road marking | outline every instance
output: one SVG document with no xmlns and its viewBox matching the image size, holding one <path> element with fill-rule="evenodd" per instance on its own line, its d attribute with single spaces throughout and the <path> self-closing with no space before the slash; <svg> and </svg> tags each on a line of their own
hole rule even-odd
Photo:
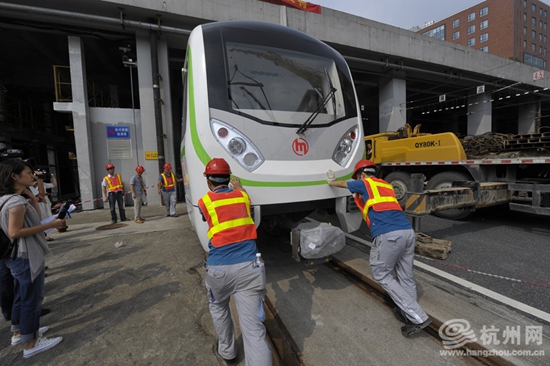
<svg viewBox="0 0 550 366">
<path fill-rule="evenodd" d="M 457 284 L 495 300 L 516 309 L 550 323 L 550 314 L 525 304 L 478 285 L 445 272 L 419 261 L 414 260 L 414 266 L 421 268 L 436 275 L 444 278 Z M 350 234 L 344 233 L 346 237 L 366 245 L 372 248 L 372 243 L 368 241 Z"/>
</svg>

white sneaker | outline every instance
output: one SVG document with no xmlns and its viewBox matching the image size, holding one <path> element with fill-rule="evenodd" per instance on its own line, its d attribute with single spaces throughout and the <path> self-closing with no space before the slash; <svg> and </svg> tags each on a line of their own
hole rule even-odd
<svg viewBox="0 0 550 366">
<path fill-rule="evenodd" d="M 52 348 L 59 344 L 62 340 L 64 338 L 60 337 L 57 337 L 49 339 L 40 337 L 33 348 L 28 350 L 23 350 L 23 357 L 26 359 Z"/>
<path fill-rule="evenodd" d="M 17 345 L 21 343 L 21 337 L 20 335 L 18 336 L 12 336 L 11 339 L 11 345 L 13 346 Z M 40 336 L 49 330 L 49 327 L 47 326 L 43 326 L 45 327 L 40 327 L 38 331 L 39 335 Z"/>
</svg>

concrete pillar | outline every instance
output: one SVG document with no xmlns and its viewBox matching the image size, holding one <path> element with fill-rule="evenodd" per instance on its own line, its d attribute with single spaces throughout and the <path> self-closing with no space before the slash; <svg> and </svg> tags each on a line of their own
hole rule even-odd
<svg viewBox="0 0 550 366">
<path fill-rule="evenodd" d="M 379 131 L 397 131 L 398 129 L 406 124 L 406 88 L 405 73 L 401 71 L 392 73 L 388 76 L 380 77 L 379 82 Z"/>
<path fill-rule="evenodd" d="M 140 31 L 136 35 L 137 76 L 139 84 L 139 98 L 140 109 L 134 112 L 142 114 L 136 123 L 136 130 L 137 146 L 140 164 L 146 169 L 145 178 L 148 186 L 156 184 L 159 177 L 158 160 L 145 160 L 145 152 L 158 152 L 156 134 L 154 100 L 152 78 L 151 50 L 148 32 Z M 181 136 L 175 136 L 173 129 L 169 67 L 168 52 L 168 46 L 165 36 L 161 36 L 157 43 L 160 80 L 160 90 L 162 102 L 162 119 L 163 125 L 165 161 L 171 164 L 175 171 L 180 162 L 179 154 L 174 153 L 174 143 L 177 147 L 181 141 Z M 148 194 L 148 204 L 161 204 L 161 199 L 155 189 L 149 189 Z"/>
<path fill-rule="evenodd" d="M 478 135 L 492 131 L 492 104 L 490 95 L 483 93 L 469 97 L 468 110 L 467 134 L 474 135 Z"/>
<path fill-rule="evenodd" d="M 533 133 L 537 131 L 537 127 L 536 124 L 540 106 L 540 101 L 536 101 L 531 103 L 522 105 L 519 106 L 518 127 L 518 134 L 527 133 Z"/>
<path fill-rule="evenodd" d="M 87 211 L 98 207 L 93 199 L 101 196 L 101 191 L 93 169 L 94 163 L 93 158 L 91 137 L 92 135 L 89 120 L 89 113 L 85 65 L 84 49 L 84 45 L 79 37 L 69 36 L 68 40 L 70 71 L 71 71 L 72 103 L 54 103 L 54 110 L 61 112 L 71 112 L 73 117 L 75 145 L 76 147 L 76 155 L 78 159 L 78 168 L 80 192 L 80 196 L 82 203 L 82 208 Z"/>
</svg>

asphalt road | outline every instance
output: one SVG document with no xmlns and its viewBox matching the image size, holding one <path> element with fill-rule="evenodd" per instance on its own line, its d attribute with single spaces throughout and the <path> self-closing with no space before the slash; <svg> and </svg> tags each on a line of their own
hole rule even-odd
<svg viewBox="0 0 550 366">
<path fill-rule="evenodd" d="M 550 218 L 514 212 L 501 207 L 480 210 L 471 217 L 461 221 L 453 221 L 430 216 L 422 219 L 420 231 L 435 238 L 452 241 L 452 251 L 445 261 L 434 261 L 417 256 L 417 260 L 421 261 L 441 270 L 548 313 L 550 313 L 550 271 L 548 271 L 550 258 Z M 364 225 L 360 231 L 366 238 L 370 240 L 370 233 Z"/>
</svg>

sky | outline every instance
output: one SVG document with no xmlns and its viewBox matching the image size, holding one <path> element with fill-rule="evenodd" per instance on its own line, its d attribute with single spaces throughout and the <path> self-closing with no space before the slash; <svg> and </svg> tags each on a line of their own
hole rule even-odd
<svg viewBox="0 0 550 366">
<path fill-rule="evenodd" d="M 484 0 L 308 0 L 309 2 L 376 21 L 405 29 L 409 29 L 415 26 L 423 27 L 425 22 L 434 21 L 438 21 L 458 12 L 480 3 Z"/>
</svg>

